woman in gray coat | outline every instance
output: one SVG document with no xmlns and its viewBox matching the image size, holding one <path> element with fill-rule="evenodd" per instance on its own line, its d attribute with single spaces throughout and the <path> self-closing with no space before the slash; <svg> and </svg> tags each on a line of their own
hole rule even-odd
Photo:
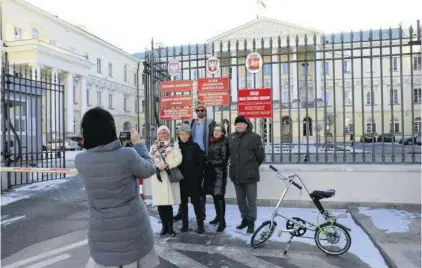
<svg viewBox="0 0 422 268">
<path fill-rule="evenodd" d="M 94 108 L 85 113 L 81 125 L 81 129 L 84 140 L 84 147 L 88 150 L 77 155 L 75 159 L 76 168 L 84 181 L 90 213 L 88 232 L 88 241 L 91 257 L 86 267 L 122 267 L 126 268 L 135 267 L 151 268 L 159 266 L 159 261 L 154 249 L 154 239 L 149 216 L 146 208 L 140 197 L 138 182 L 138 178 L 147 178 L 155 173 L 155 168 L 145 146 L 140 140 L 140 136 L 135 130 L 131 130 L 131 140 L 134 148 L 123 147 L 117 137 L 114 119 L 109 112 L 100 108 Z"/>
</svg>

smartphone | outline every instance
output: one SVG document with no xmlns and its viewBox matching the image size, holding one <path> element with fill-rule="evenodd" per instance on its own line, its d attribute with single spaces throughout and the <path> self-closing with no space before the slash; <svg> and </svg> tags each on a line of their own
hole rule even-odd
<svg viewBox="0 0 422 268">
<path fill-rule="evenodd" d="M 121 143 L 124 144 L 128 142 L 130 142 L 131 138 L 131 134 L 130 131 L 122 131 L 121 133 L 120 131 L 119 138 Z"/>
</svg>

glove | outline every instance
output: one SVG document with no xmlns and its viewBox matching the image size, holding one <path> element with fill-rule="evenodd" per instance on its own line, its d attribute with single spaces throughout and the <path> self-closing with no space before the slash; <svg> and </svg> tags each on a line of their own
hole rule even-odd
<svg viewBox="0 0 422 268">
<path fill-rule="evenodd" d="M 160 181 L 162 184 L 161 172 L 157 167 L 156 170 L 156 174 L 158 181 Z"/>
</svg>

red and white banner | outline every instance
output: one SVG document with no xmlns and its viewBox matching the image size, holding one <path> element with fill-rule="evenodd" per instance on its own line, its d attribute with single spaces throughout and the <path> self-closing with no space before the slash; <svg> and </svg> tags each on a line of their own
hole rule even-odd
<svg viewBox="0 0 422 268">
<path fill-rule="evenodd" d="M 244 116 L 248 118 L 272 118 L 272 93 L 270 88 L 263 88 L 261 89 L 240 89 L 238 92 L 238 114 Z"/>
<path fill-rule="evenodd" d="M 198 100 L 206 106 L 230 106 L 229 99 L 229 77 L 216 77 L 214 78 L 202 78 L 198 79 Z"/>
<path fill-rule="evenodd" d="M 166 108 L 181 107 L 192 106 L 193 104 L 193 98 L 191 94 L 187 95 L 183 95 L 165 96 L 161 96 L 161 107 Z"/>
<path fill-rule="evenodd" d="M 189 120 L 193 118 L 193 113 L 192 108 L 173 108 L 165 109 L 161 108 L 160 113 L 160 120 L 166 121 L 173 120 Z"/>
<path fill-rule="evenodd" d="M 191 92 L 193 89 L 193 81 L 191 80 L 176 80 L 172 81 L 162 81 L 161 84 L 160 92 L 164 93 L 177 92 Z"/>
</svg>

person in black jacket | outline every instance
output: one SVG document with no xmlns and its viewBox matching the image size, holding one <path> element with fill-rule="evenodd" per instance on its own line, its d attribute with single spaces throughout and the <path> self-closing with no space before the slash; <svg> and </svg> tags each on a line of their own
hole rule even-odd
<svg viewBox="0 0 422 268">
<path fill-rule="evenodd" d="M 202 173 L 204 160 L 203 155 L 199 146 L 197 143 L 193 142 L 191 135 L 190 136 L 191 130 L 189 125 L 184 124 L 179 129 L 178 133 L 179 147 L 181 150 L 183 159 L 181 165 L 178 167 L 183 175 L 184 179 L 180 181 L 181 201 L 180 209 L 181 211 L 182 225 L 181 232 L 187 232 L 189 223 L 188 218 L 188 198 L 190 197 L 196 216 L 198 228 L 197 232 L 201 234 L 204 233 L 203 212 L 200 197 L 201 199 L 201 193 Z"/>
<path fill-rule="evenodd" d="M 265 157 L 265 153 L 260 136 L 252 131 L 253 127 L 249 120 L 247 120 L 244 116 L 240 115 L 235 118 L 235 124 L 236 132 L 232 133 L 229 138 L 229 145 L 230 161 L 229 172 L 230 178 L 234 184 L 236 193 L 238 206 L 241 214 L 242 220 L 241 224 L 235 228 L 240 230 L 247 227 L 247 233 L 254 233 L 254 225 L 257 215 L 257 207 L 256 203 L 257 197 L 257 182 L 260 180 L 259 167 L 263 162 Z"/>
<path fill-rule="evenodd" d="M 217 224 L 218 222 L 217 232 L 222 232 L 226 228 L 225 215 L 225 201 L 224 196 L 226 191 L 227 179 L 227 166 L 229 154 L 228 149 L 228 142 L 226 136 L 226 132 L 223 125 L 219 124 L 216 124 L 213 131 L 213 135 L 210 139 L 210 144 L 208 154 L 206 158 L 205 177 L 203 187 L 203 193 L 207 195 L 212 195 L 214 200 L 214 204 L 216 212 L 216 216 L 214 220 L 210 221 L 210 224 Z"/>
</svg>

